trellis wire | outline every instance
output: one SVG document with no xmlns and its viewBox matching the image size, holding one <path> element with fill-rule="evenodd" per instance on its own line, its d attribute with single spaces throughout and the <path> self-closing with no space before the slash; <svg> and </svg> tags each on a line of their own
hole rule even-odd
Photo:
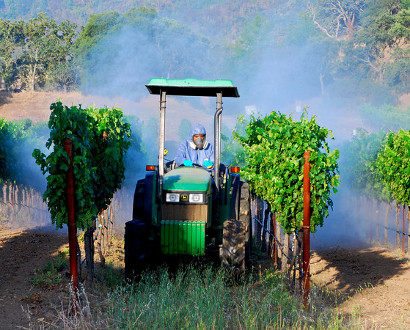
<svg viewBox="0 0 410 330">
<path fill-rule="evenodd" d="M 262 221 L 255 215 L 256 211 L 257 210 L 253 210 L 252 215 L 252 220 L 255 220 L 261 227 L 261 233 L 258 233 L 261 237 L 267 234 L 274 239 L 274 240 L 280 249 L 282 254 L 289 262 L 292 268 L 292 265 L 294 270 L 294 271 L 298 270 L 300 275 L 298 279 L 304 278 L 303 277 L 303 270 L 299 267 L 295 265 L 296 261 L 296 257 L 293 258 L 286 254 L 284 250 L 284 244 L 282 244 L 271 230 L 264 225 L 263 221 Z M 265 213 L 267 206 L 267 202 L 258 198 L 256 198 L 262 201 L 263 201 L 263 213 Z M 296 241 L 300 242 L 299 241 L 299 237 L 297 233 L 297 231 L 295 231 L 294 236 L 295 234 Z M 273 215 L 272 214 L 269 210 L 269 215 Z M 296 250 L 296 247 L 293 248 Z"/>
<path fill-rule="evenodd" d="M 50 220 L 50 216 L 46 202 L 45 204 L 41 193 L 32 187 L 27 187 L 13 182 L 3 181 L 0 191 L 0 213 L 2 221 L 7 221 L 13 224 L 18 224 L 16 220 L 24 222 L 26 224 L 35 219 L 40 219 L 42 223 Z M 26 215 L 23 210 L 28 210 Z M 36 212 L 33 215 L 32 211 Z"/>
</svg>

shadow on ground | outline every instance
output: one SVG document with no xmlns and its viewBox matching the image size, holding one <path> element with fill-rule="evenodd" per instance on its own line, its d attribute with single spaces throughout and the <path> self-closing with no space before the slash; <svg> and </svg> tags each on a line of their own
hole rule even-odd
<svg viewBox="0 0 410 330">
<path fill-rule="evenodd" d="M 7 91 L 0 91 L 0 106 L 1 106 L 10 102 L 10 100 L 12 97 L 12 93 Z"/>
<path fill-rule="evenodd" d="M 332 290 L 336 290 L 345 294 L 348 296 L 352 296 L 366 287 L 374 287 L 378 285 L 383 285 L 385 281 L 395 276 L 404 272 L 406 261 L 405 259 L 390 257 L 386 250 L 380 248 L 352 249 L 347 249 L 336 247 L 336 248 L 320 250 L 316 251 L 311 260 L 312 276 L 315 282 L 318 282 L 323 285 Z"/>
</svg>

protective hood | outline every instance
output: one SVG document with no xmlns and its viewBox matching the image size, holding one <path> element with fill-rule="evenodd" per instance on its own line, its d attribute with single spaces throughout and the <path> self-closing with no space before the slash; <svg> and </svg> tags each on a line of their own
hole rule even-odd
<svg viewBox="0 0 410 330">
<path fill-rule="evenodd" d="M 196 124 L 191 127 L 191 129 L 189 139 L 190 140 L 192 140 L 192 138 L 194 135 L 201 134 L 206 135 L 206 130 L 204 126 L 200 124 Z"/>
<path fill-rule="evenodd" d="M 206 136 L 206 130 L 204 126 L 200 124 L 196 124 L 194 125 L 193 125 L 190 132 L 189 143 L 191 148 L 194 149 L 202 149 L 207 147 L 208 143 L 205 138 L 202 145 L 198 146 L 198 144 L 193 142 L 193 136 L 201 134 Z"/>
</svg>

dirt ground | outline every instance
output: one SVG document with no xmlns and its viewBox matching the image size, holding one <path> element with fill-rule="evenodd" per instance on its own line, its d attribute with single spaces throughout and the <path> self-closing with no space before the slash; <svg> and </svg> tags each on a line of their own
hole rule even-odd
<svg viewBox="0 0 410 330">
<path fill-rule="evenodd" d="M 354 314 L 359 316 L 358 321 L 360 328 L 371 329 L 410 329 L 410 259 L 405 257 L 400 251 L 390 251 L 381 247 L 376 247 L 360 249 L 348 249 L 338 247 L 314 252 L 311 261 L 311 278 L 314 283 L 334 293 L 338 301 L 336 309 L 345 314 Z"/>
<path fill-rule="evenodd" d="M 32 328 L 35 324 L 39 324 L 48 319 L 52 319 L 61 303 L 61 298 L 65 292 L 68 297 L 68 291 L 65 285 L 56 284 L 42 287 L 35 286 L 30 282 L 34 276 L 37 269 L 41 270 L 47 262 L 51 261 L 53 256 L 55 257 L 59 251 L 63 250 L 67 245 L 67 234 L 57 234 L 57 231 L 35 229 L 21 230 L 9 229 L 0 227 L 0 329 Z"/>
</svg>

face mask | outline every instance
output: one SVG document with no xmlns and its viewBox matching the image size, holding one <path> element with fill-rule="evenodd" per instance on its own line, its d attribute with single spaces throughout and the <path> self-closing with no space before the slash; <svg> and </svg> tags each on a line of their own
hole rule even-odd
<svg viewBox="0 0 410 330">
<path fill-rule="evenodd" d="M 198 149 L 202 149 L 204 145 L 204 140 L 203 142 L 202 138 L 199 137 L 193 141 L 196 146 Z"/>
</svg>

